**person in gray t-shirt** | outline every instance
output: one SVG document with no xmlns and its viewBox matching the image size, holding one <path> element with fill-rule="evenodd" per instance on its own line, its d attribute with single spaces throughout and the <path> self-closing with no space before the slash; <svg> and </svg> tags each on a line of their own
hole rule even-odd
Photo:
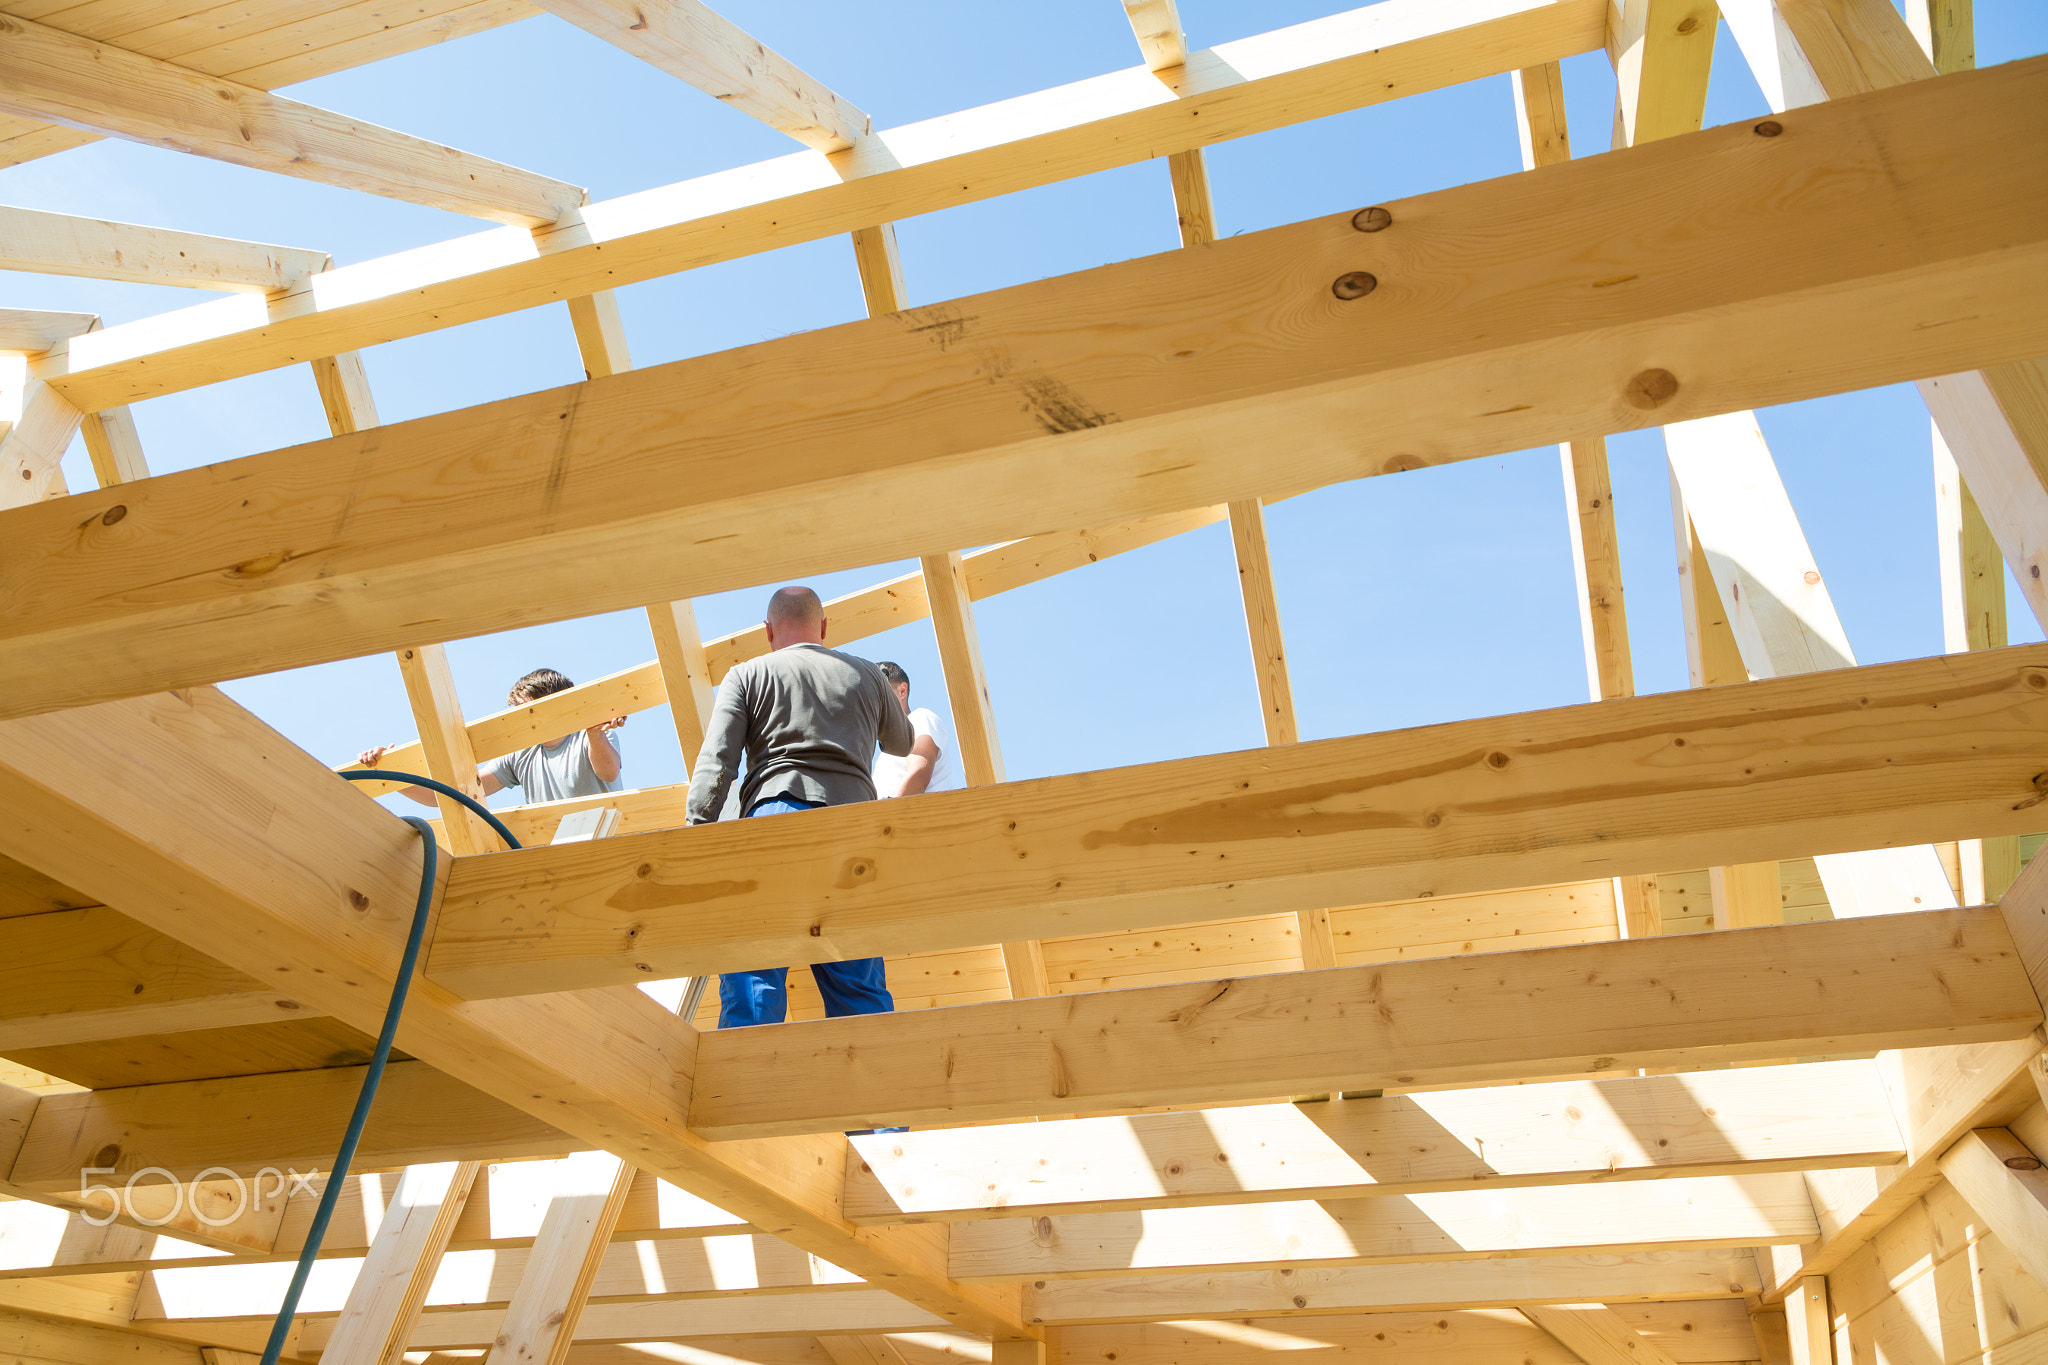
<svg viewBox="0 0 2048 1365">
<path fill-rule="evenodd" d="M 621 715 L 561 738 L 529 747 L 479 765 L 477 773 L 482 794 L 488 796 L 507 787 L 519 787 L 531 804 L 599 795 L 622 790 L 622 758 L 616 730 L 625 722 Z M 530 706 L 541 698 L 571 688 L 572 681 L 554 669 L 541 668 L 523 676 L 508 694 L 509 707 Z M 423 804 L 434 805 L 435 797 L 429 789 L 415 785 L 402 788 L 402 793 Z M 358 761 L 371 768 L 394 746 L 380 746 L 363 752 Z"/>
</svg>

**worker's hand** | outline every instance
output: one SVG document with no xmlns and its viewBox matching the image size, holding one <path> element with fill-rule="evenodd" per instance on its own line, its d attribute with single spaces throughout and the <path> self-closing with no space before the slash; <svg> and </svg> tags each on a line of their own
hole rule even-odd
<svg viewBox="0 0 2048 1365">
<path fill-rule="evenodd" d="M 357 762 L 365 768 L 376 768 L 383 756 L 398 746 L 392 745 L 373 747 L 360 752 Z"/>
<path fill-rule="evenodd" d="M 627 718 L 621 714 L 601 722 L 597 725 L 590 727 L 592 731 L 601 734 L 622 727 Z"/>
</svg>

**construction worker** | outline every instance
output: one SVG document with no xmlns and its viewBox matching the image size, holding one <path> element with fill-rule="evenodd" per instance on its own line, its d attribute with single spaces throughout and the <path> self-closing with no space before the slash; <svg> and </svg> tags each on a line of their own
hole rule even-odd
<svg viewBox="0 0 2048 1365">
<path fill-rule="evenodd" d="M 928 708 L 910 708 L 910 685 L 907 673 L 899 664 L 885 660 L 877 664 L 910 718 L 916 737 L 909 755 L 901 757 L 885 753 L 878 754 L 873 765 L 873 776 L 878 796 L 883 799 L 962 789 L 964 785 L 946 726 L 941 718 Z"/>
<path fill-rule="evenodd" d="M 876 799 L 869 761 L 876 748 L 898 756 L 910 753 L 916 736 L 910 718 L 880 669 L 868 660 L 824 647 L 828 622 L 816 592 L 793 585 L 773 593 L 764 623 L 771 652 L 735 666 L 722 683 L 690 785 L 686 817 L 691 825 L 718 820 L 744 753 L 747 771 L 739 805 L 743 819 Z M 893 1012 L 882 958 L 812 964 L 828 1017 Z M 719 1028 L 783 1022 L 787 1014 L 786 967 L 723 974 Z"/>
<path fill-rule="evenodd" d="M 510 787 L 520 788 L 529 802 L 548 802 L 622 791 L 622 758 L 616 730 L 625 723 L 625 716 L 616 716 L 580 731 L 479 764 L 476 774 L 484 797 Z M 539 668 L 518 679 L 508 694 L 508 708 L 520 708 L 572 687 L 572 681 L 553 668 Z M 357 761 L 373 769 L 394 746 L 386 745 L 362 751 Z M 429 789 L 412 784 L 399 790 L 421 804 L 433 805 L 436 797 Z"/>
</svg>

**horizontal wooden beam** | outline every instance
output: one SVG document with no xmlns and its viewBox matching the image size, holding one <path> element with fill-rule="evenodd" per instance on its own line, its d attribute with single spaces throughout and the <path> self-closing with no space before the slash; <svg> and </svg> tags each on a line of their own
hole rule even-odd
<svg viewBox="0 0 2048 1365">
<path fill-rule="evenodd" d="M 963 1281 L 1005 1281 L 1218 1270 L 1466 1260 L 1656 1249 L 1733 1248 L 1812 1241 L 1819 1231 L 1801 1179 L 1791 1174 L 1681 1179 L 1634 1185 L 1443 1193 L 1402 1198 L 1299 1202 L 990 1220 L 955 1226 L 950 1253 L 953 1276 Z"/>
<path fill-rule="evenodd" d="M 1679 938 L 1638 939 L 1463 958 L 1445 958 L 795 1024 L 781 1030 L 724 1030 L 701 1037 L 690 1125 L 705 1137 L 728 1138 L 1172 1104 L 1222 1103 L 1274 1094 L 1500 1082 L 1639 1067 L 1665 1068 L 2026 1037 L 2042 1016 L 1994 908 L 1980 907 Z"/>
<path fill-rule="evenodd" d="M 0 514 L 0 574 L 39 583 L 0 618 L 0 713 L 17 714 L 450 638 L 887 560 L 911 548 L 980 544 L 1046 528 L 1166 513 L 1620 429 L 1898 379 L 2048 347 L 2048 58 L 1791 112 L 1779 138 L 1733 126 L 1391 204 L 1392 229 L 1361 234 L 1348 214 L 488 405 Z M 1764 206 L 1703 238 L 1683 227 L 1738 201 Z M 1500 250 L 1500 221 L 1554 224 Z M 1190 336 L 1261 338 L 1256 346 L 1186 344 Z M 1815 183 L 1844 187 L 1839 199 L 1801 197 Z M 1376 454 L 1363 459 L 1355 435 L 1369 421 Z M 1004 383 L 987 383 L 988 356 L 1002 356 Z M 794 383 L 809 399 L 797 414 L 784 401 Z M 545 548 L 550 574 L 523 572 Z"/>
<path fill-rule="evenodd" d="M 1402 1196 L 1436 1192 L 1892 1164 L 1905 1150 L 1875 1068 L 1867 1061 L 1840 1062 L 1547 1084 L 955 1129 L 853 1139 L 847 1179 L 846 1216 L 859 1223 L 982 1219 L 1288 1200 Z"/>
<path fill-rule="evenodd" d="M 1062 1278 L 1030 1283 L 1025 1292 L 1026 1315 L 1045 1326 L 1216 1317 L 1317 1315 L 1346 1311 L 1450 1310 L 1541 1303 L 1677 1302 L 1755 1294 L 1759 1285 L 1755 1257 L 1747 1250 L 1701 1249 L 1584 1256 L 1528 1257 L 1374 1264 L 1368 1267 L 1290 1266 L 1268 1271 L 1216 1271 L 1183 1275 Z"/>
<path fill-rule="evenodd" d="M 738 970 L 748 961 L 803 962 L 960 947 L 1442 895 L 2024 830 L 2040 816 L 2028 807 L 2048 716 L 2048 646 L 2020 647 L 1221 755 L 928 796 L 911 807 L 869 804 L 809 812 L 801 820 L 731 822 L 460 861 L 426 967 L 430 978 L 469 999 Z"/>
<path fill-rule="evenodd" d="M 328 267 L 331 259 L 326 252 L 266 244 L 10 206 L 0 205 L 0 269 L 238 292 L 270 293 L 281 291 Z M 82 327 L 52 340 L 76 334 Z"/>
<path fill-rule="evenodd" d="M 0 919 L 0 1053 L 91 1040 L 181 1032 L 318 1016 L 286 995 L 103 906 Z"/>
<path fill-rule="evenodd" d="M 353 1027 L 376 1028 L 385 1011 L 420 888 L 421 836 L 214 689 L 202 688 L 0 725 L 0 852 L 272 985 L 288 982 L 296 997 Z M 923 1229 L 855 1229 L 838 1211 L 846 1139 L 835 1134 L 806 1141 L 712 1146 L 685 1127 L 697 1032 L 632 988 L 493 1003 L 462 1002 L 424 981 L 412 991 L 397 1041 L 405 1053 L 578 1138 L 582 1148 L 601 1148 L 969 1330 L 1005 1337 L 1034 1335 L 1017 1317 L 1015 1292 L 956 1285 L 945 1275 L 943 1241 Z"/>
<path fill-rule="evenodd" d="M 810 151 L 590 206 L 570 225 L 539 240 L 491 233 L 330 272 L 321 289 L 300 291 L 250 315 L 187 311 L 122 329 L 113 343 L 72 353 L 57 364 L 73 402 L 89 408 L 111 406 L 605 289 L 1137 162 L 1596 49 L 1604 43 L 1607 0 L 1394 0 L 1196 53 L 1175 92 L 1142 67 L 876 134 L 857 151 L 829 157 Z"/>
<path fill-rule="evenodd" d="M 183 67 L 10 15 L 0 19 L 0 110 L 125 139 L 531 228 L 552 225 L 583 203 L 585 195 L 578 187 Z"/>
</svg>

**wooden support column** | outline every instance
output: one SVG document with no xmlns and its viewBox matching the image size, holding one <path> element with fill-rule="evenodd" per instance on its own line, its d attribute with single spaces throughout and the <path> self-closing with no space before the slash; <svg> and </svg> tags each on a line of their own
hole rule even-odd
<svg viewBox="0 0 2048 1365">
<path fill-rule="evenodd" d="M 403 648 L 395 652 L 416 726 L 428 776 L 482 799 L 477 764 L 444 647 L 436 643 Z M 336 436 L 378 427 L 381 422 L 358 351 L 312 360 L 311 367 L 329 425 Z M 501 843 L 485 822 L 453 798 L 435 794 L 452 851 L 461 856 L 495 850 Z"/>
<path fill-rule="evenodd" d="M 1591 700 L 1635 695 L 1613 496 L 1604 435 L 1588 435 L 1558 446 Z M 1511 73 L 1524 170 L 1570 161 L 1571 153 L 1560 63 L 1553 62 Z M 1619 933 L 1627 938 L 1655 935 L 1663 931 L 1655 877 L 1631 875 L 1614 878 Z"/>
<path fill-rule="evenodd" d="M 1832 1365 L 1833 1359 L 1831 1322 L 1826 1276 L 1809 1276 L 1800 1279 L 1795 1289 L 1785 1297 L 1787 1328 L 1794 1365 Z"/>
<path fill-rule="evenodd" d="M 955 740 L 965 782 L 971 788 L 1006 781 L 984 667 L 960 553 L 921 556 L 920 566 L 954 722 Z M 1041 945 L 1035 940 L 1015 940 L 1002 943 L 1005 971 L 1013 998 L 1038 997 L 1050 994 Z"/>
<path fill-rule="evenodd" d="M 999 1340 L 992 1342 L 991 1365 L 1048 1365 L 1048 1347 L 1043 1340 Z"/>
<path fill-rule="evenodd" d="M 92 465 L 102 487 L 148 478 L 149 472 L 131 411 L 126 405 L 83 415 L 81 430 Z"/>
<path fill-rule="evenodd" d="M 1670 468 L 1748 675 L 1765 678 L 1855 666 L 1855 657 L 1753 413 L 1738 412 L 1667 426 L 1664 430 Z M 1823 855 L 1816 860 L 1836 918 L 1924 909 L 1955 904 L 1955 893 L 1931 845 Z M 1755 907 L 1766 923 L 1781 917 L 1773 872 L 1768 907 Z M 1726 919 L 1730 927 L 1746 922 L 1743 909 L 1733 908 Z M 1767 882 L 1757 873 L 1753 884 L 1762 892 Z"/>
<path fill-rule="evenodd" d="M 638 1171 L 608 1151 L 580 1152 L 556 1164 L 559 1183 L 536 1235 L 533 1249 L 484 1365 L 563 1365 L 575 1337 L 577 1325 Z"/>
<path fill-rule="evenodd" d="M 877 1335 L 851 1336 L 826 1335 L 816 1338 L 819 1344 L 831 1358 L 835 1365 L 906 1365 L 904 1358 L 887 1336 Z"/>
<path fill-rule="evenodd" d="M 399 1365 L 450 1237 L 482 1162 L 465 1161 L 408 1166 L 385 1213 L 339 1318 L 321 1354 L 345 1365 Z"/>
<path fill-rule="evenodd" d="M 59 463 L 82 419 L 82 413 L 62 395 L 30 374 L 27 355 L 0 354 L 0 509 L 33 504 L 64 489 Z"/>
<path fill-rule="evenodd" d="M 2048 1283 L 2048 1175 L 2037 1156 L 2007 1128 L 1981 1128 L 1966 1134 L 1939 1158 L 1940 1171 L 1980 1219 L 2038 1283 Z"/>
</svg>

